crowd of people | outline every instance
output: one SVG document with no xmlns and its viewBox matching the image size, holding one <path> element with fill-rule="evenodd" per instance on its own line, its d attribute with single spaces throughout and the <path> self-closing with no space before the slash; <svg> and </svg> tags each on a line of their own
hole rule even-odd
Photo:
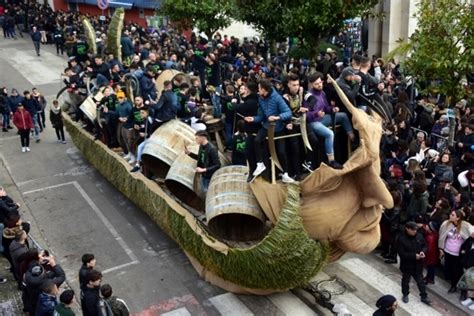
<svg viewBox="0 0 474 316">
<path fill-rule="evenodd" d="M 353 150 L 358 146 L 358 136 L 351 124 L 350 115 L 333 88 L 330 80 L 336 80 L 352 104 L 369 113 L 373 102 L 387 108 L 381 145 L 381 174 L 393 198 L 394 208 L 384 210 L 381 222 L 383 256 L 389 265 L 401 260 L 403 301 L 408 303 L 408 282 L 412 276 L 418 284 L 423 302 L 428 303 L 425 286 L 434 283 L 437 269 L 443 261 L 444 277 L 451 282 L 449 292 L 455 292 L 462 272 L 474 266 L 472 197 L 474 186 L 474 120 L 472 116 L 472 105 L 465 96 L 450 110 L 445 96 L 418 93 L 412 79 L 405 77 L 398 64 L 359 52 L 352 55 L 349 63 L 342 59 L 336 50 L 331 49 L 321 52 L 312 65 L 308 60 L 289 58 L 285 44 L 280 45 L 276 54 L 269 54 L 269 44 L 263 39 L 239 39 L 216 33 L 212 39 L 194 33 L 188 38 L 170 29 L 146 29 L 132 23 L 126 23 L 121 37 L 122 61 L 105 49 L 108 20 L 101 21 L 96 17 L 89 17 L 96 31 L 99 54 L 90 56 L 78 13 L 54 12 L 46 6 L 31 3 L 28 9 L 14 6 L 9 12 L 16 20 L 38 29 L 41 36 L 40 42 L 56 44 L 58 54 L 65 52 L 70 56 L 68 68 L 64 70 L 72 94 L 85 85 L 85 77 L 93 78 L 105 95 L 97 104 L 100 121 L 87 122 L 91 130 L 111 148 L 120 147 L 135 173 L 141 170 L 141 156 L 149 138 L 156 128 L 176 117 L 196 129 L 196 139 L 200 147 L 196 172 L 202 174 L 202 182 L 205 189 L 212 175 L 220 166 L 216 148 L 205 129 L 210 118 L 222 120 L 225 146 L 231 155 L 232 164 L 249 165 L 249 182 L 268 170 L 267 136 L 269 127 L 274 128 L 275 136 L 301 134 L 301 117 L 305 113 L 307 124 L 307 136 L 313 150 L 306 150 L 300 137 L 279 138 L 275 143 L 282 169 L 281 180 L 286 183 L 301 179 L 308 170 L 315 170 L 322 160 L 335 169 L 343 168 L 343 161 L 335 161 L 335 143 L 350 141 Z M 26 136 L 32 128 L 38 142 L 41 129 L 41 115 L 46 109 L 38 102 L 34 107 L 35 93 L 25 93 L 21 102 L 17 90 L 1 90 L 0 103 L 3 115 L 3 132 L 9 132 L 11 115 L 22 136 L 22 149 L 29 151 Z M 135 77 L 140 92 L 131 100 L 125 91 L 126 75 Z M 157 91 L 156 80 L 168 68 L 182 73 L 164 82 L 162 91 Z M 65 141 L 57 101 L 51 109 L 58 131 L 58 139 Z M 462 291 L 462 304 L 474 309 L 473 293 Z M 454 142 L 450 145 L 447 135 L 454 130 Z M 75 117 L 88 121 L 79 110 Z"/>
<path fill-rule="evenodd" d="M 74 290 L 67 287 L 65 272 L 54 256 L 47 250 L 40 250 L 37 245 L 32 243 L 29 238 L 30 224 L 21 219 L 21 205 L 10 198 L 4 189 L 0 187 L 0 207 L 1 251 L 10 264 L 9 270 L 18 284 L 18 289 L 22 292 L 23 311 L 30 316 L 73 316 L 76 302 Z M 82 314 L 86 316 L 129 316 L 129 310 L 125 302 L 114 295 L 110 284 L 102 284 L 102 275 L 96 268 L 96 257 L 92 254 L 84 254 L 78 276 L 80 287 L 80 298 Z M 8 279 L 1 277 L 0 284 L 6 283 Z"/>
</svg>

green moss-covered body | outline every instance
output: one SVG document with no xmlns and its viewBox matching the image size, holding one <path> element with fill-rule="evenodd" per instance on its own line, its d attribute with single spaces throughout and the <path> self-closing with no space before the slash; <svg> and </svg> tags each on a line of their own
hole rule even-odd
<svg viewBox="0 0 474 316">
<path fill-rule="evenodd" d="M 300 204 L 299 187 L 293 184 L 288 187 L 288 195 L 279 219 L 276 225 L 262 241 L 249 248 L 236 248 L 226 247 L 225 251 L 220 248 L 211 246 L 213 238 L 200 228 L 204 224 L 194 219 L 191 226 L 189 219 L 182 215 L 187 211 L 155 183 L 142 175 L 129 173 L 128 166 L 117 154 L 110 150 L 101 142 L 93 140 L 92 136 L 71 121 L 66 114 L 64 121 L 74 143 L 83 154 L 97 169 L 109 181 L 128 198 L 148 214 L 153 221 L 157 224 L 191 256 L 195 258 L 203 267 L 215 275 L 226 281 L 245 288 L 270 291 L 279 291 L 305 285 L 324 265 L 328 256 L 329 247 L 324 244 L 310 238 L 304 228 L 302 220 L 298 213 Z"/>
<path fill-rule="evenodd" d="M 121 44 L 121 38 L 123 27 L 123 21 L 125 16 L 125 12 L 124 8 L 117 8 L 114 13 L 111 19 L 108 30 L 107 34 L 106 51 L 109 54 L 113 54 L 120 62 L 122 61 Z"/>
<path fill-rule="evenodd" d="M 95 31 L 91 23 L 87 17 L 83 16 L 82 18 L 82 22 L 88 46 L 89 46 L 89 52 L 94 55 L 98 54 L 97 53 L 96 36 Z"/>
</svg>

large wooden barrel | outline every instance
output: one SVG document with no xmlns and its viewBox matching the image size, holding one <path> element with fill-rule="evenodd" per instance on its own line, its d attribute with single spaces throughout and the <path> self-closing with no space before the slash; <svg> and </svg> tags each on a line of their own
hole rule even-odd
<svg viewBox="0 0 474 316">
<path fill-rule="evenodd" d="M 155 84 L 157 92 L 157 98 L 159 99 L 164 88 L 164 82 L 168 80 L 171 81 L 175 80 L 175 77 L 179 75 L 184 77 L 184 82 L 190 83 L 190 78 L 188 75 L 177 70 L 171 69 L 167 69 L 162 72 L 158 77 Z"/>
<path fill-rule="evenodd" d="M 195 171 L 198 162 L 189 156 L 183 153 L 184 154 L 179 155 L 171 166 L 166 177 L 165 182 L 168 189 L 182 202 L 200 211 L 204 211 L 204 201 L 200 196 L 202 195 L 200 181 L 199 176 L 196 176 Z"/>
<path fill-rule="evenodd" d="M 188 125 L 178 120 L 173 120 L 166 123 L 155 131 L 151 136 L 143 151 L 142 157 L 142 161 L 148 171 L 161 178 L 164 178 L 167 174 L 170 167 L 180 154 L 184 153 L 185 147 L 195 143 L 195 131 Z"/>
<path fill-rule="evenodd" d="M 206 218 L 209 229 L 220 238 L 243 241 L 259 239 L 263 236 L 265 229 L 266 218 L 260 207 L 247 182 L 247 176 L 248 168 L 245 166 L 236 166 L 234 165 L 221 168 L 213 174 L 206 197 Z"/>
</svg>

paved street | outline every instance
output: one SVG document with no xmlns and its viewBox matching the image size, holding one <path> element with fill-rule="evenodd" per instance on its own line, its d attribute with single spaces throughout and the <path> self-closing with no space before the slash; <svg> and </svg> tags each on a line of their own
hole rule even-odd
<svg viewBox="0 0 474 316">
<path fill-rule="evenodd" d="M 23 216 L 33 223 L 33 237 L 57 257 L 66 271 L 69 285 L 78 291 L 77 272 L 81 264 L 80 259 L 83 253 L 90 252 L 96 255 L 99 269 L 104 273 L 104 283 L 109 283 L 113 286 L 115 294 L 126 301 L 134 315 L 309 315 L 330 315 L 329 311 L 317 305 L 300 290 L 263 297 L 235 295 L 215 287 L 200 279 L 179 247 L 158 228 L 152 221 L 105 180 L 82 156 L 69 139 L 67 144 L 58 144 L 53 130 L 47 120 L 47 127 L 43 133 L 39 144 L 31 143 L 31 153 L 21 153 L 19 137 L 12 131 L 0 134 L 0 185 L 5 186 L 15 198 L 22 199 L 26 205 Z M 354 315 L 370 315 L 375 309 L 375 301 L 383 294 L 394 294 L 400 301 L 400 308 L 396 315 L 468 315 L 469 310 L 459 305 L 459 294 L 447 294 L 448 285 L 439 278 L 436 285 L 430 287 L 430 296 L 433 301 L 433 308 L 420 303 L 416 287 L 413 286 L 409 304 L 401 303 L 400 282 L 401 278 L 397 266 L 390 266 L 374 255 L 359 256 L 346 254 L 339 262 L 327 266 L 324 271 L 315 278 L 315 282 L 329 279 L 335 276 L 343 281 L 344 293 L 333 297 L 335 303 L 344 303 Z M 47 97 L 49 104 L 60 87 L 59 73 L 66 67 L 66 59 L 55 55 L 52 46 L 42 46 L 41 58 L 35 56 L 32 43 L 28 39 L 10 40 L 0 39 L 0 86 L 14 87 L 21 91 L 36 87 Z"/>
</svg>

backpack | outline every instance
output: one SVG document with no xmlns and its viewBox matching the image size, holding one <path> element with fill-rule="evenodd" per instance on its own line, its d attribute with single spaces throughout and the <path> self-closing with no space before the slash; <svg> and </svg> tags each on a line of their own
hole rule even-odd
<svg viewBox="0 0 474 316">
<path fill-rule="evenodd" d="M 113 313 L 111 308 L 109 304 L 102 298 L 100 298 L 98 303 L 98 307 L 99 315 L 102 316 L 113 316 Z"/>
</svg>

